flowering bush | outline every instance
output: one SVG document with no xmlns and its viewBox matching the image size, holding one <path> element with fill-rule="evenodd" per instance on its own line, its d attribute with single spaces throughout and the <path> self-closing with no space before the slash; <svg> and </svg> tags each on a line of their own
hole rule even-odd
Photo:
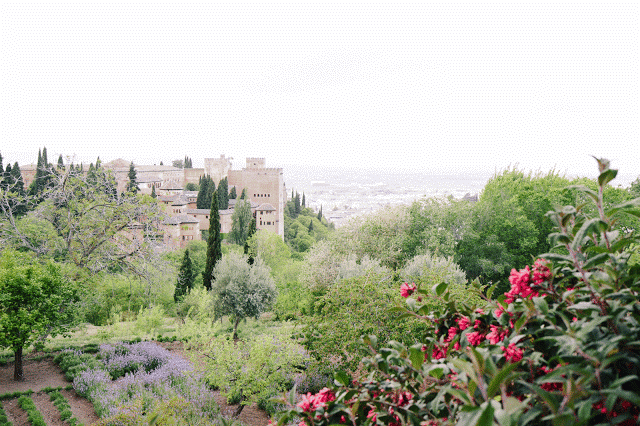
<svg viewBox="0 0 640 426">
<path fill-rule="evenodd" d="M 415 284 L 404 283 L 399 290 L 406 299 L 406 307 L 394 308 L 404 318 L 417 318 L 431 325 L 432 331 L 411 347 L 392 341 L 380 348 L 374 336 L 364 338 L 374 355 L 364 360 L 369 373 L 365 379 L 353 378 L 341 372 L 335 373 L 335 386 L 322 392 L 332 398 L 308 395 L 296 405 L 294 391 L 289 394 L 290 409 L 280 414 L 277 424 L 282 425 L 296 417 L 302 418 L 301 425 L 353 424 L 420 425 L 598 425 L 603 424 L 636 425 L 640 411 L 640 300 L 640 266 L 629 262 L 633 246 L 640 240 L 630 229 L 616 229 L 617 218 L 624 214 L 640 217 L 640 198 L 605 209 L 604 188 L 616 175 L 606 160 L 599 160 L 598 191 L 574 186 L 592 200 L 595 207 L 589 210 L 581 206 L 564 206 L 548 214 L 557 229 L 549 237 L 554 249 L 523 269 L 511 271 L 509 291 L 492 301 L 494 287 L 487 289 L 473 282 L 473 290 L 484 298 L 482 304 L 464 304 L 452 300 L 446 282 L 427 290 Z M 420 300 L 441 299 L 439 305 L 426 305 Z M 587 211 L 597 212 L 592 218 Z"/>
<path fill-rule="evenodd" d="M 148 424 L 148 419 L 140 413 L 154 416 L 156 424 L 161 424 L 177 413 L 168 414 L 168 401 L 185 409 L 181 411 L 186 417 L 181 420 L 197 418 L 198 422 L 192 421 L 188 424 L 215 424 L 219 419 L 219 408 L 214 400 L 213 395 L 200 375 L 196 374 L 188 361 L 173 355 L 165 349 L 151 342 L 142 342 L 133 344 L 121 343 L 113 345 L 104 344 L 95 358 L 77 351 L 66 351 L 56 358 L 62 367 L 79 368 L 74 380 L 74 388 L 78 394 L 93 402 L 96 413 L 102 418 L 100 425 L 131 424 Z M 92 362 L 85 360 L 88 356 Z"/>
</svg>

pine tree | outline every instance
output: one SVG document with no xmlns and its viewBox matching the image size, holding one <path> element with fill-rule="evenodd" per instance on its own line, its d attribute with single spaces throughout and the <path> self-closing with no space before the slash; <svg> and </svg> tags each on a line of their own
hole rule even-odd
<svg viewBox="0 0 640 426">
<path fill-rule="evenodd" d="M 234 186 L 233 186 L 230 191 L 229 195 L 229 199 L 236 199 L 237 197 L 236 187 Z"/>
<path fill-rule="evenodd" d="M 212 285 L 212 281 L 214 281 L 213 271 L 216 264 L 222 257 L 221 243 L 222 239 L 221 232 L 221 228 L 218 205 L 217 191 L 214 191 L 211 204 L 210 217 L 209 236 L 207 244 L 207 254 L 205 271 L 203 273 L 203 285 L 207 290 L 211 290 Z"/>
<path fill-rule="evenodd" d="M 161 162 L 160 160 L 160 166 L 163 166 L 164 165 L 162 160 Z"/>
<path fill-rule="evenodd" d="M 245 254 L 249 255 L 248 259 L 248 263 L 253 266 L 254 260 L 253 255 L 249 253 L 249 241 L 252 236 L 257 232 L 256 223 L 256 219 L 254 218 L 253 217 L 250 223 L 248 231 L 247 238 L 244 245 L 244 254 Z"/>
<path fill-rule="evenodd" d="M 177 302 L 190 292 L 194 285 L 194 270 L 192 262 L 189 255 L 189 251 L 190 250 L 186 249 L 179 272 L 174 293 L 174 301 Z"/>
<path fill-rule="evenodd" d="M 133 162 L 131 162 L 128 175 L 129 180 L 128 183 L 127 187 L 127 191 L 136 194 L 140 189 L 137 182 L 137 176 Z"/>
</svg>

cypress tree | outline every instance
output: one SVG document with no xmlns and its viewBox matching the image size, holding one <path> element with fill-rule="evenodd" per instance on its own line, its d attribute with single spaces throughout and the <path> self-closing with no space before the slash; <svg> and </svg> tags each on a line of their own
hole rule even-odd
<svg viewBox="0 0 640 426">
<path fill-rule="evenodd" d="M 205 271 L 203 273 L 203 285 L 207 290 L 211 290 L 212 285 L 212 281 L 214 281 L 213 271 L 216 263 L 222 258 L 221 243 L 222 239 L 221 232 L 221 227 L 219 215 L 217 191 L 214 191 L 211 204 L 210 217 L 209 236 L 207 244 L 207 254 Z"/>
<path fill-rule="evenodd" d="M 3 158 L 0 152 L 0 180 L 3 177 L 4 173 L 3 162 Z"/>
<path fill-rule="evenodd" d="M 218 187 L 218 205 L 220 210 L 224 210 L 228 209 L 229 201 L 228 203 L 229 198 L 228 191 L 228 181 L 226 177 L 219 182 Z"/>
<path fill-rule="evenodd" d="M 57 165 L 57 169 L 60 170 L 64 170 L 64 164 L 62 155 L 60 154 L 58 158 Z"/>
<path fill-rule="evenodd" d="M 161 162 L 160 160 L 160 166 L 163 166 L 164 165 L 162 160 Z"/>
<path fill-rule="evenodd" d="M 133 162 L 131 162 L 128 175 L 129 181 L 127 187 L 127 191 L 136 194 L 140 189 L 137 182 L 137 176 Z"/>
<path fill-rule="evenodd" d="M 193 287 L 194 283 L 194 274 L 193 265 L 189 255 L 189 251 L 190 250 L 186 249 L 179 272 L 174 293 L 174 301 L 177 302 L 190 292 Z"/>
<path fill-rule="evenodd" d="M 320 222 L 322 218 L 322 204 L 321 206 L 318 213 L 317 218 Z"/>
<path fill-rule="evenodd" d="M 155 185 L 153 186 L 152 187 L 151 197 L 155 199 L 156 197 L 157 199 L 157 195 L 155 189 Z"/>
<path fill-rule="evenodd" d="M 229 199 L 236 199 L 237 197 L 236 187 L 234 186 L 233 186 L 230 191 L 229 195 Z"/>
<path fill-rule="evenodd" d="M 303 208 L 306 207 L 306 198 L 304 192 L 302 198 L 302 202 L 301 204 Z"/>
<path fill-rule="evenodd" d="M 310 234 L 313 230 L 313 218 L 309 218 L 311 219 L 310 222 L 308 229 L 308 231 Z"/>
<path fill-rule="evenodd" d="M 19 165 L 17 161 L 16 161 L 13 166 L 9 173 L 12 175 L 11 179 L 14 185 L 13 191 L 14 191 L 21 196 L 25 194 L 24 183 Z"/>
<path fill-rule="evenodd" d="M 243 188 L 242 192 L 241 193 L 240 199 L 247 199 L 247 195 L 246 188 Z"/>
<path fill-rule="evenodd" d="M 46 169 L 50 168 L 50 164 L 48 162 L 47 151 L 46 147 L 43 147 L 42 154 L 42 166 L 45 170 Z"/>
<path fill-rule="evenodd" d="M 248 263 L 251 265 L 255 264 L 254 263 L 254 259 L 252 254 L 249 254 L 249 241 L 252 236 L 253 235 L 257 232 L 256 223 L 256 219 L 254 218 L 253 217 L 250 223 L 247 236 L 247 240 L 245 241 L 244 248 L 244 254 L 248 254 L 249 255 L 248 259 Z"/>
<path fill-rule="evenodd" d="M 40 194 L 42 190 L 41 183 L 43 175 L 42 170 L 42 156 L 40 148 L 38 152 L 38 157 L 34 179 L 30 185 L 29 190 L 29 195 L 36 196 Z"/>
<path fill-rule="evenodd" d="M 295 198 L 294 200 L 296 218 L 300 213 L 301 211 L 301 203 L 300 194 L 296 192 Z"/>
</svg>

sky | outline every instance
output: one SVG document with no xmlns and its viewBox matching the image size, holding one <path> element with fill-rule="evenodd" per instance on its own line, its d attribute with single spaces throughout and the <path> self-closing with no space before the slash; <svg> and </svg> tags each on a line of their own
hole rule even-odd
<svg viewBox="0 0 640 426">
<path fill-rule="evenodd" d="M 170 164 L 172 160 L 191 156 L 195 167 L 202 166 L 204 157 L 233 156 L 235 169 L 243 166 L 245 157 L 265 157 L 269 166 L 303 165 L 320 178 L 326 167 L 422 170 L 426 173 L 490 172 L 516 166 L 526 170 L 594 176 L 597 168 L 592 156 L 610 158 L 613 167 L 630 176 L 640 175 L 640 149 L 638 101 L 639 3 L 432 3 L 428 5 L 379 3 L 273 3 L 233 4 L 151 3 L 17 4 L 3 2 L 0 6 L 0 127 L 0 150 L 6 162 L 35 163 L 38 149 L 46 145 L 50 161 L 60 154 L 87 161 L 121 158 L 140 164 Z"/>
</svg>

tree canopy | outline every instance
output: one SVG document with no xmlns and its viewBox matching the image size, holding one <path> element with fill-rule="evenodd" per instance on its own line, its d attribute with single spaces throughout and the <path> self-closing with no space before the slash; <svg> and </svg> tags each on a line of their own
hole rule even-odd
<svg viewBox="0 0 640 426">
<path fill-rule="evenodd" d="M 253 265 L 248 264 L 246 255 L 231 252 L 219 261 L 215 268 L 215 281 L 212 289 L 215 299 L 215 316 L 219 318 L 228 314 L 234 323 L 233 338 L 237 339 L 237 329 L 241 320 L 250 317 L 257 317 L 262 313 L 268 310 L 277 297 L 277 291 L 269 269 L 260 259 L 256 259 Z"/>
<path fill-rule="evenodd" d="M 72 324 L 76 309 L 76 304 L 79 299 L 77 287 L 61 273 L 59 266 L 50 261 L 41 265 L 30 255 L 5 249 L 0 258 L 0 331 L 0 347 L 9 348 L 15 353 L 14 380 L 24 380 L 22 361 L 22 349 L 42 337 L 59 334 L 67 331 Z"/>
</svg>

